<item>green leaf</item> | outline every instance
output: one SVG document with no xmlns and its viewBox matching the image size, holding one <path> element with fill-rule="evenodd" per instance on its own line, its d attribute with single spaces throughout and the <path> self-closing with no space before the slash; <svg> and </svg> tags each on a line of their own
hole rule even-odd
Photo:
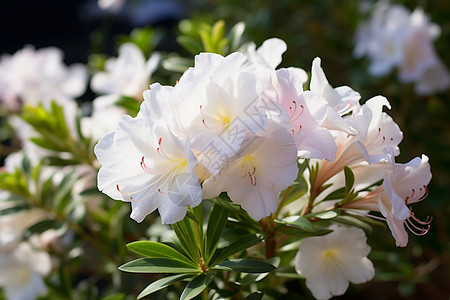
<svg viewBox="0 0 450 300">
<path fill-rule="evenodd" d="M 115 102 L 115 105 L 125 108 L 130 115 L 134 117 L 136 116 L 140 109 L 140 102 L 139 102 L 135 99 L 131 97 L 121 95 Z"/>
<path fill-rule="evenodd" d="M 332 209 L 334 210 L 329 210 L 312 213 L 308 214 L 303 217 L 308 218 L 314 217 L 317 218 L 324 220 L 332 219 L 340 215 L 341 211 L 340 210 Z"/>
<path fill-rule="evenodd" d="M 220 238 L 226 225 L 229 213 L 228 210 L 219 205 L 215 204 L 212 208 L 209 216 L 207 229 L 206 234 L 205 248 L 206 264 L 208 264 L 216 249 Z"/>
<path fill-rule="evenodd" d="M 162 61 L 162 67 L 167 70 L 173 72 L 183 73 L 185 71 L 194 64 L 192 59 L 190 59 L 177 56 L 172 56 Z"/>
<path fill-rule="evenodd" d="M 352 171 L 349 167 L 345 166 L 344 168 L 345 180 L 345 195 L 349 194 L 353 187 L 355 178 L 354 179 L 354 175 Z"/>
<path fill-rule="evenodd" d="M 364 230 L 365 232 L 370 233 L 372 232 L 372 227 L 364 221 L 357 218 L 349 215 L 344 215 L 346 216 L 339 216 L 333 219 L 333 221 L 339 223 L 351 226 L 360 228 Z"/>
<path fill-rule="evenodd" d="M 215 275 L 215 272 L 210 272 L 208 273 L 203 273 L 199 275 L 190 282 L 187 285 L 183 291 L 181 295 L 180 300 L 188 300 L 193 298 L 198 295 L 210 284 L 213 279 Z"/>
<path fill-rule="evenodd" d="M 27 204 L 22 204 L 24 205 L 19 205 L 11 207 L 10 207 L 0 210 L 0 216 L 2 216 L 12 214 L 19 212 L 23 210 L 29 209 L 31 207 Z"/>
<path fill-rule="evenodd" d="M 184 219 L 172 225 L 173 230 L 177 236 L 181 246 L 185 252 L 191 259 L 191 260 L 196 262 L 200 261 L 200 252 L 202 248 L 203 239 L 196 232 L 200 233 L 199 224 L 196 223 L 188 218 L 185 217 Z M 193 226 L 197 227 L 194 231 Z"/>
<path fill-rule="evenodd" d="M 280 220 L 275 220 L 276 223 L 279 223 L 291 226 L 293 226 L 300 229 L 311 232 L 315 232 L 317 230 L 316 229 L 312 223 L 306 218 L 302 216 L 290 216 Z"/>
<path fill-rule="evenodd" d="M 65 159 L 58 157 L 48 156 L 50 157 L 45 157 L 43 161 L 45 163 L 43 164 L 54 166 L 63 166 L 80 164 L 80 161 L 77 159 Z"/>
<path fill-rule="evenodd" d="M 231 260 L 223 261 L 216 265 L 213 269 L 225 270 L 229 270 L 238 272 L 249 273 L 265 273 L 270 272 L 276 269 L 276 267 L 269 263 L 262 261 L 251 259 L 233 259 Z"/>
<path fill-rule="evenodd" d="M 174 275 L 165 277 L 160 279 L 153 282 L 149 285 L 138 295 L 137 299 L 140 299 L 155 292 L 164 288 L 170 285 L 180 281 L 184 279 L 188 278 L 193 275 L 185 274 L 177 274 L 179 275 Z"/>
<path fill-rule="evenodd" d="M 73 170 L 65 175 L 53 197 L 53 206 L 60 212 L 69 212 L 73 205 L 72 201 L 71 192 L 75 182 L 79 179 L 79 175 L 77 174 L 77 170 Z"/>
<path fill-rule="evenodd" d="M 180 253 L 180 252 L 169 246 L 164 244 L 152 241 L 136 241 L 126 245 L 128 249 L 140 255 L 153 258 L 169 258 L 179 260 L 186 263 L 190 264 L 196 267 L 196 264 L 187 257 Z"/>
<path fill-rule="evenodd" d="M 103 298 L 100 299 L 102 300 L 124 300 L 126 297 L 126 295 L 122 293 L 114 293 L 116 294 L 109 295 Z"/>
<path fill-rule="evenodd" d="M 44 220 L 35 224 L 30 227 L 25 231 L 24 236 L 27 237 L 31 236 L 34 234 L 38 234 L 48 230 L 55 227 L 57 225 L 57 221 L 55 220 Z"/>
<path fill-rule="evenodd" d="M 193 55 L 196 55 L 202 52 L 203 48 L 201 44 L 196 40 L 191 37 L 185 35 L 181 35 L 177 37 L 177 42 L 184 48 Z"/>
<path fill-rule="evenodd" d="M 246 297 L 246 300 L 261 300 L 263 298 L 264 294 L 264 293 L 257 291 L 255 292 L 254 292 L 250 294 Z"/>
<path fill-rule="evenodd" d="M 136 273 L 175 273 L 173 274 L 182 273 L 200 273 L 201 271 L 198 267 L 196 268 L 189 264 L 181 261 L 177 259 L 163 258 L 139 258 L 123 265 L 119 267 L 119 270 L 127 272 Z"/>
<path fill-rule="evenodd" d="M 250 234 L 242 236 L 233 242 L 227 247 L 218 251 L 216 256 L 212 258 L 210 265 L 214 265 L 218 262 L 220 262 L 226 259 L 232 255 L 238 253 L 251 247 L 262 242 L 264 237 L 260 234 Z"/>
</svg>

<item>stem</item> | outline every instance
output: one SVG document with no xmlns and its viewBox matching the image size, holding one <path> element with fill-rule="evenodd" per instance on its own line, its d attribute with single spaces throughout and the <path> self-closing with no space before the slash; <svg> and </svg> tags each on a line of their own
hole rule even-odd
<svg viewBox="0 0 450 300">
<path fill-rule="evenodd" d="M 266 235 L 265 244 L 266 244 L 265 253 L 266 259 L 268 259 L 276 256 L 276 241 L 275 236 L 274 225 L 273 220 L 268 217 L 266 217 L 259 221 L 259 222 L 261 226 L 262 230 Z"/>
<path fill-rule="evenodd" d="M 311 212 L 311 211 L 313 207 L 314 202 L 318 194 L 320 194 L 321 191 L 316 191 L 316 189 L 311 188 L 310 196 L 307 203 L 303 209 L 301 213 L 301 216 L 303 216 Z"/>
</svg>

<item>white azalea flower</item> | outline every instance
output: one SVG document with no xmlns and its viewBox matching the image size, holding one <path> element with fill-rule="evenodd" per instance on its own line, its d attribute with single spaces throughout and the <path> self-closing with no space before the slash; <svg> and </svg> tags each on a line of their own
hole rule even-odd
<svg viewBox="0 0 450 300">
<path fill-rule="evenodd" d="M 315 93 L 323 97 L 333 109 L 337 111 L 340 116 L 342 116 L 350 112 L 355 112 L 359 110 L 360 106 L 359 101 L 361 97 L 359 93 L 347 86 L 342 86 L 334 88 L 330 85 L 322 68 L 321 67 L 321 60 L 318 56 L 313 60 L 311 72 L 311 77 L 310 88 L 311 92 Z M 342 127 L 348 131 L 347 126 L 340 124 Z"/>
<path fill-rule="evenodd" d="M 217 55 L 212 55 L 204 53 L 196 57 L 196 65 L 184 73 L 179 82 L 175 87 L 176 97 L 180 104 L 179 122 L 191 142 L 192 148 L 201 152 L 198 157 L 199 163 L 213 175 L 220 171 L 222 164 L 239 150 L 246 133 L 254 133 L 264 130 L 268 120 L 267 110 L 261 100 L 262 87 L 255 75 L 251 71 L 255 69 L 244 54 L 234 53 L 224 58 Z M 211 60 L 215 69 L 203 72 L 203 69 Z"/>
<path fill-rule="evenodd" d="M 386 98 L 380 96 L 376 96 L 366 102 L 356 114 L 345 118 L 346 122 L 358 133 L 350 137 L 347 133 L 340 131 L 333 131 L 333 133 L 337 147 L 337 152 L 335 160 L 330 162 L 323 160 L 319 161 L 319 170 L 314 184 L 313 189 L 318 189 L 326 182 L 334 176 L 343 171 L 345 166 L 353 168 L 363 165 L 372 164 L 389 161 L 392 155 L 399 155 L 399 150 L 398 146 L 403 137 L 402 133 L 397 125 L 390 116 L 383 112 L 383 106 L 390 107 L 389 103 Z"/>
<path fill-rule="evenodd" d="M 46 252 L 33 250 L 28 243 L 20 243 L 13 252 L 0 254 L 0 268 L 3 272 L 0 272 L 0 285 L 3 289 L 7 300 L 32 300 L 44 295 L 47 293 L 47 289 L 43 280 L 43 276 L 47 276 L 50 272 L 51 268 L 51 260 L 49 255 Z"/>
<path fill-rule="evenodd" d="M 343 207 L 353 209 L 376 211 L 380 211 L 384 217 L 396 241 L 396 245 L 400 247 L 405 247 L 408 242 L 408 235 L 406 229 L 416 235 L 424 235 L 429 231 L 431 219 L 429 217 L 424 221 L 419 220 L 412 211 L 409 205 L 422 201 L 428 194 L 428 190 L 427 186 L 431 179 L 430 167 L 427 156 L 423 155 L 421 158 L 417 157 L 405 164 L 396 163 L 392 157 L 392 163 L 387 165 L 386 174 L 384 177 L 383 184 L 360 199 L 344 205 Z"/>
<path fill-rule="evenodd" d="M 246 53 L 250 60 L 255 63 L 264 65 L 266 67 L 273 70 L 282 62 L 282 55 L 287 49 L 287 45 L 283 40 L 276 38 L 272 38 L 264 41 L 262 45 L 257 49 L 254 43 L 248 45 Z"/>
<path fill-rule="evenodd" d="M 238 203 L 248 212 L 251 217 L 257 220 L 269 215 L 277 209 L 279 193 L 293 183 L 297 176 L 298 170 L 296 162 L 297 158 L 297 152 L 295 144 L 291 135 L 285 128 L 278 125 L 274 122 L 270 121 L 265 131 L 255 136 L 248 135 L 242 145 L 242 149 L 233 158 L 229 160 L 224 168 L 216 175 L 206 180 L 203 184 L 203 198 L 210 198 L 218 196 L 220 193 L 225 191 L 233 202 Z"/>
<path fill-rule="evenodd" d="M 395 163 L 391 175 L 386 177 L 383 182 L 384 193 L 380 193 L 378 202 L 380 210 L 384 217 L 396 241 L 396 245 L 400 247 L 406 247 L 408 240 L 407 229 L 414 234 L 419 235 L 423 235 L 427 233 L 430 227 L 431 218 L 424 221 L 419 220 L 408 206 L 423 200 L 428 194 L 427 186 L 431 179 L 431 174 L 427 156 L 423 155 L 421 159 L 417 157 L 405 164 L 401 164 Z"/>
<path fill-rule="evenodd" d="M 26 229 L 27 229 L 32 225 L 38 222 L 46 219 L 47 214 L 44 210 L 38 209 L 32 209 L 30 210 L 25 210 L 17 213 L 5 215 L 0 217 L 0 252 L 10 251 L 18 245 L 22 239 Z"/>
<path fill-rule="evenodd" d="M 18 51 L 13 55 L 3 55 L 0 60 L 0 101 L 5 103 L 10 109 L 15 110 L 19 108 L 21 103 L 28 103 L 35 105 L 41 102 L 48 106 L 53 99 L 59 103 L 66 104 L 76 97 L 80 96 L 85 92 L 87 80 L 87 72 L 86 67 L 80 64 L 75 64 L 67 68 L 63 62 L 63 55 L 62 50 L 52 47 L 36 50 L 31 46 L 28 46 Z"/>
<path fill-rule="evenodd" d="M 98 188 L 113 199 L 131 202 L 132 208 L 131 218 L 140 223 L 146 216 L 158 208 L 163 223 L 174 223 L 180 220 L 185 216 L 188 205 L 195 206 L 201 202 L 201 195 L 199 182 L 194 170 L 197 161 L 190 149 L 190 144 L 188 140 L 181 141 L 171 131 L 165 123 L 154 124 L 150 119 L 142 117 L 134 118 L 123 116 L 114 132 L 108 134 L 102 138 L 95 148 L 95 153 L 102 166 L 98 174 Z"/>
<path fill-rule="evenodd" d="M 292 135 L 297 146 L 298 152 L 298 156 L 302 158 L 313 158 L 333 160 L 336 154 L 336 145 L 332 136 L 328 129 L 321 126 L 321 122 L 325 119 L 328 107 L 328 103 L 323 98 L 308 91 L 303 92 L 301 87 L 303 82 L 303 77 L 294 69 L 280 69 L 275 72 L 276 77 L 272 80 L 277 92 L 277 97 L 276 101 L 281 104 L 289 115 L 289 124 L 288 128 Z"/>
<path fill-rule="evenodd" d="M 116 58 L 111 58 L 106 61 L 104 72 L 100 72 L 94 75 L 91 82 L 91 87 L 94 92 L 102 94 L 111 94 L 124 95 L 136 98 L 141 100 L 143 91 L 147 89 L 151 75 L 155 70 L 159 62 L 160 58 L 158 54 L 153 54 L 148 61 L 146 61 L 143 53 L 134 43 L 125 43 L 119 47 L 119 56 Z"/>
<path fill-rule="evenodd" d="M 81 120 L 81 127 L 82 131 L 85 136 L 90 137 L 95 141 L 97 141 L 106 134 L 113 131 L 115 128 L 117 123 L 122 115 L 126 113 L 125 109 L 114 104 L 119 99 L 120 95 L 107 95 L 96 98 L 92 103 L 92 111 L 91 116 L 87 117 L 83 117 Z"/>
<path fill-rule="evenodd" d="M 358 30 L 354 54 L 359 57 L 367 55 L 371 61 L 369 71 L 372 75 L 379 76 L 386 75 L 394 66 L 399 68 L 398 76 L 400 81 L 404 83 L 412 82 L 416 83 L 416 90 L 418 94 L 426 95 L 446 89 L 450 84 L 450 75 L 436 53 L 432 42 L 440 35 L 440 26 L 431 23 L 430 19 L 424 12 L 422 8 L 418 7 L 411 13 L 403 6 L 390 4 L 385 2 L 377 6 L 370 20 L 362 25 Z"/>
<path fill-rule="evenodd" d="M 331 297 L 344 294 L 347 289 L 350 281 L 356 284 L 366 282 L 372 279 L 375 273 L 372 262 L 366 256 L 370 253 L 370 248 L 366 243 L 366 237 L 363 230 L 353 227 L 350 228 L 334 225 L 329 228 L 334 231 L 324 236 L 311 237 L 303 239 L 300 245 L 299 250 L 295 258 L 295 268 L 298 273 L 306 277 L 306 285 L 316 299 L 330 299 Z"/>
<path fill-rule="evenodd" d="M 409 11 L 404 7 L 400 5 L 392 5 L 384 2 L 376 6 L 371 18 L 368 22 L 361 25 L 357 32 L 356 39 L 355 56 L 360 57 L 366 55 L 370 58 L 371 62 L 369 67 L 369 71 L 372 75 L 379 76 L 385 75 L 393 68 L 399 65 L 403 59 L 403 40 L 408 33 L 409 15 Z"/>
</svg>

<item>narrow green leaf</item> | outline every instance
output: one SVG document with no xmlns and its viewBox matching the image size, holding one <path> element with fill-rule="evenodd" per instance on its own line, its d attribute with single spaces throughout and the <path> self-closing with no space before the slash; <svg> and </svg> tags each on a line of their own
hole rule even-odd
<svg viewBox="0 0 450 300">
<path fill-rule="evenodd" d="M 318 218 L 324 220 L 332 219 L 340 215 L 341 211 L 340 210 L 332 209 L 334 210 L 319 211 L 321 212 L 311 213 L 304 216 L 305 218 L 309 218 L 313 217 Z"/>
<path fill-rule="evenodd" d="M 262 261 L 251 259 L 234 259 L 230 260 L 224 261 L 216 265 L 213 269 L 230 270 L 238 272 L 249 273 L 265 273 L 270 272 L 276 269 L 276 267 L 269 263 Z"/>
<path fill-rule="evenodd" d="M 190 264 L 196 267 L 196 264 L 187 257 L 180 253 L 180 252 L 169 246 L 164 244 L 152 241 L 136 241 L 126 245 L 128 249 L 140 255 L 153 258 L 169 258 L 179 260 L 186 263 Z"/>
<path fill-rule="evenodd" d="M 224 260 L 233 255 L 249 248 L 253 246 L 262 242 L 264 237 L 260 234 L 250 234 L 242 236 L 233 242 L 227 247 L 218 251 L 216 256 L 213 256 L 209 265 L 213 265 Z"/>
<path fill-rule="evenodd" d="M 116 294 L 109 295 L 101 299 L 102 300 L 124 300 L 126 297 L 126 295 L 122 293 L 114 293 Z"/>
<path fill-rule="evenodd" d="M 352 190 L 354 183 L 354 179 L 355 181 L 354 175 L 352 171 L 349 167 L 345 166 L 344 168 L 345 180 L 345 194 L 347 195 Z"/>
<path fill-rule="evenodd" d="M 77 159 L 65 159 L 58 157 L 49 156 L 44 158 L 43 162 L 45 165 L 58 166 L 63 166 L 80 164 L 80 161 Z"/>
<path fill-rule="evenodd" d="M 31 236 L 34 234 L 38 234 L 55 227 L 57 225 L 57 221 L 55 220 L 44 220 L 35 224 L 30 227 L 25 231 L 24 236 L 27 237 Z"/>
<path fill-rule="evenodd" d="M 53 207 L 55 207 L 58 211 L 63 212 L 71 203 L 72 198 L 70 194 L 74 184 L 79 179 L 79 175 L 77 174 L 76 170 L 72 170 L 72 171 L 65 175 L 54 195 L 53 198 Z"/>
<path fill-rule="evenodd" d="M 261 300 L 263 298 L 264 294 L 264 293 L 257 291 L 255 292 L 254 292 L 250 294 L 246 297 L 246 300 Z"/>
<path fill-rule="evenodd" d="M 190 264 L 183 262 L 177 259 L 161 258 L 139 258 L 123 265 L 119 267 L 119 270 L 127 272 L 136 273 L 194 273 L 199 273 L 202 271 L 198 268 L 195 268 Z"/>
<path fill-rule="evenodd" d="M 222 20 L 218 20 L 212 27 L 211 32 L 211 36 L 213 40 L 213 41 L 218 42 L 223 39 L 223 38 L 225 34 L 225 22 Z"/>
<path fill-rule="evenodd" d="M 344 215 L 346 216 L 339 216 L 333 219 L 334 222 L 336 222 L 347 225 L 360 228 L 364 230 L 365 232 L 370 233 L 372 232 L 372 227 L 367 223 L 362 220 L 359 219 L 349 215 Z"/>
<path fill-rule="evenodd" d="M 300 229 L 311 232 L 315 232 L 317 230 L 316 229 L 312 223 L 306 218 L 302 216 L 290 216 L 280 220 L 275 220 L 276 223 L 284 224 L 286 225 L 293 226 Z"/>
<path fill-rule="evenodd" d="M 219 205 L 215 204 L 212 208 L 209 217 L 208 221 L 208 225 L 206 233 L 206 254 L 205 252 L 206 260 L 206 264 L 208 264 L 210 259 L 214 253 L 217 247 L 220 238 L 226 225 L 228 217 L 228 210 Z"/>
<path fill-rule="evenodd" d="M 200 251 L 202 248 L 203 239 L 194 232 L 200 232 L 198 224 L 185 217 L 184 219 L 172 225 L 172 227 L 179 240 L 182 247 L 186 254 L 190 257 L 192 261 L 200 261 Z M 193 230 L 192 226 L 196 226 L 197 230 Z"/>
<path fill-rule="evenodd" d="M 23 210 L 29 209 L 31 207 L 27 204 L 22 204 L 24 205 L 13 206 L 15 207 L 10 207 L 0 210 L 0 216 L 2 216 L 12 214 L 19 212 Z"/>
<path fill-rule="evenodd" d="M 322 201 L 333 200 L 339 199 L 343 199 L 345 196 L 345 187 L 342 187 L 332 192 L 325 197 Z"/>
<path fill-rule="evenodd" d="M 140 109 L 140 103 L 135 99 L 131 97 L 121 95 L 115 102 L 115 105 L 125 108 L 130 115 L 134 117 L 135 116 L 136 116 Z"/>
<path fill-rule="evenodd" d="M 193 55 L 196 55 L 202 52 L 203 48 L 201 44 L 196 40 L 188 36 L 184 35 L 181 35 L 176 38 L 177 42 L 184 48 Z"/>
<path fill-rule="evenodd" d="M 198 295 L 210 284 L 213 279 L 215 275 L 215 272 L 210 272 L 208 273 L 203 273 L 199 275 L 190 282 L 187 285 L 183 291 L 181 295 L 180 300 L 188 300 L 193 298 Z"/>
<path fill-rule="evenodd" d="M 172 56 L 162 61 L 162 67 L 167 70 L 173 72 L 183 73 L 185 71 L 194 64 L 192 59 L 190 59 L 176 56 Z"/>
<path fill-rule="evenodd" d="M 193 275 L 185 274 L 177 274 L 179 275 L 174 275 L 165 277 L 160 279 L 153 282 L 149 285 L 138 295 L 137 299 L 140 299 L 155 292 L 164 288 L 170 285 L 192 276 Z"/>
</svg>

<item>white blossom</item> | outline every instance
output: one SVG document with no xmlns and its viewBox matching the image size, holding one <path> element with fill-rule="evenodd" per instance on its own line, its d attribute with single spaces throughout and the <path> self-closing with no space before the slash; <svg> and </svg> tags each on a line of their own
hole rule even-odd
<svg viewBox="0 0 450 300">
<path fill-rule="evenodd" d="M 366 243 L 366 237 L 363 230 L 353 227 L 346 227 L 333 225 L 329 228 L 334 231 L 324 236 L 309 237 L 302 240 L 297 254 L 295 258 L 295 270 L 306 278 L 306 285 L 316 299 L 330 299 L 331 297 L 344 294 L 347 289 L 350 282 L 357 284 L 368 281 L 373 278 L 375 271 L 372 263 L 367 257 L 370 251 L 370 247 Z"/>
<path fill-rule="evenodd" d="M 91 80 L 91 87 L 94 92 L 102 94 L 113 94 L 129 96 L 138 99 L 142 99 L 142 94 L 148 87 L 151 75 L 155 70 L 161 57 L 155 53 L 146 61 L 143 53 L 134 43 L 125 43 L 119 47 L 119 56 L 116 58 L 109 58 L 105 64 L 105 71 L 96 73 Z"/>
</svg>

